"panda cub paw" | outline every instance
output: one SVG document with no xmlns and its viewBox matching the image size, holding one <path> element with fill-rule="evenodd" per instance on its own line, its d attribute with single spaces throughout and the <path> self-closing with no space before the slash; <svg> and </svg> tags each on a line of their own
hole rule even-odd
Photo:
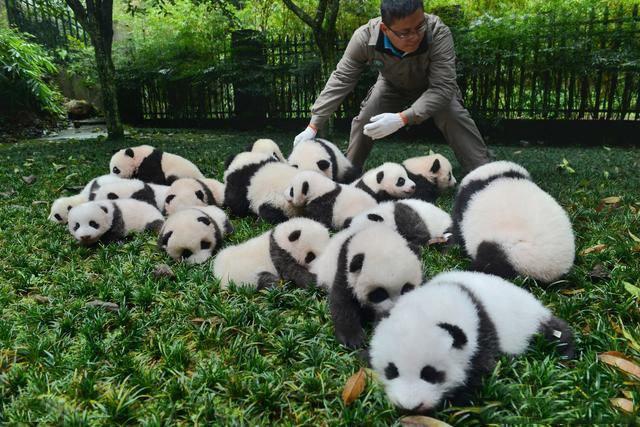
<svg viewBox="0 0 640 427">
<path fill-rule="evenodd" d="M 350 349 L 357 349 L 363 347 L 365 340 L 365 335 L 364 331 L 361 327 L 357 327 L 349 326 L 340 327 L 336 325 L 335 334 L 338 341 L 345 346 Z"/>
</svg>

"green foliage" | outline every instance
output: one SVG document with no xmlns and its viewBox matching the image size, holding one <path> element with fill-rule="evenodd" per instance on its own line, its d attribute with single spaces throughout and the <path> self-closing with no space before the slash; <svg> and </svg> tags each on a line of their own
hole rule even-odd
<svg viewBox="0 0 640 427">
<path fill-rule="evenodd" d="M 0 100 L 0 114 L 11 114 L 21 110 L 44 112 L 55 115 L 62 115 L 61 96 L 57 89 L 47 82 L 47 77 L 53 75 L 57 70 L 49 54 L 39 45 L 31 41 L 24 35 L 12 29 L 6 29 L 0 28 Z"/>
<path fill-rule="evenodd" d="M 105 173 L 115 145 L 89 141 L 44 142 L 0 145 L 0 287 L 0 424 L 111 425 L 127 423 L 166 425 L 392 425 L 401 415 L 387 400 L 381 386 L 371 378 L 364 393 L 350 406 L 343 405 L 340 394 L 347 379 L 363 365 L 356 355 L 336 343 L 325 294 L 317 289 L 297 289 L 287 285 L 270 290 L 219 289 L 208 264 L 195 266 L 176 263 L 157 250 L 154 235 L 143 233 L 124 243 L 79 248 L 66 228 L 47 221 L 49 203 L 56 197 L 73 194 L 93 177 Z M 449 407 L 434 416 L 453 425 L 501 425 L 632 424 L 638 420 L 612 407 L 609 400 L 630 391 L 638 403 L 637 381 L 597 361 L 596 354 L 615 349 L 638 361 L 639 299 L 625 283 L 638 287 L 638 245 L 627 232 L 638 234 L 640 200 L 638 196 L 640 155 L 639 149 L 516 147 L 493 146 L 498 158 L 519 162 L 529 169 L 535 181 L 567 210 L 575 228 L 577 252 L 597 244 L 607 244 L 602 252 L 577 256 L 575 267 L 565 279 L 544 289 L 531 280 L 516 280 L 560 316 L 566 319 L 576 333 L 578 358 L 565 363 L 544 343 L 537 340 L 523 357 L 504 357 L 487 378 L 469 408 Z M 193 160 L 207 176 L 221 178 L 224 158 L 258 137 L 269 137 L 289 149 L 293 133 L 163 132 L 137 131 L 124 145 L 150 144 Z M 382 140 L 374 146 L 368 167 L 434 151 L 453 157 L 450 147 L 419 141 Z M 427 276 L 469 265 L 458 248 L 443 252 L 431 248 L 424 251 L 423 266 Z M 231 218 L 236 231 L 224 245 L 238 244 L 271 228 L 260 220 Z M 154 278 L 151 272 L 158 263 L 169 263 L 177 278 Z M 116 313 L 85 305 L 95 299 L 119 304 Z M 623 195 L 620 205 L 599 207 L 602 198 Z M 609 277 L 597 280 L 588 275 L 600 263 Z M 448 192 L 437 203 L 449 211 L 453 194 Z M 572 175 L 556 168 L 565 158 L 575 171 Z M 36 174 L 37 182 L 28 186 L 20 178 Z M 344 136 L 336 141 L 344 148 Z"/>
<path fill-rule="evenodd" d="M 88 46 L 76 38 L 68 36 L 67 48 L 59 48 L 55 50 L 55 56 L 57 61 L 63 65 L 66 72 L 71 76 L 79 77 L 83 83 L 88 88 L 96 88 L 99 83 L 95 59 L 95 54 L 92 46 Z"/>
</svg>

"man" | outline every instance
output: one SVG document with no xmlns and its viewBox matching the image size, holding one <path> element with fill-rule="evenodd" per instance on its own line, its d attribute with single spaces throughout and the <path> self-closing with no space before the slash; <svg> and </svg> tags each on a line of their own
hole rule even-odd
<svg viewBox="0 0 640 427">
<path fill-rule="evenodd" d="M 303 140 L 314 138 L 319 130 L 355 86 L 362 71 L 370 65 L 379 71 L 378 79 L 361 105 L 361 112 L 352 120 L 350 140 L 346 155 L 357 166 L 362 168 L 373 146 L 373 140 L 383 138 L 405 126 L 418 124 L 432 117 L 464 169 L 468 171 L 489 161 L 488 152 L 479 131 L 467 110 L 463 107 L 461 94 L 456 82 L 455 55 L 452 36 L 448 27 L 435 15 L 425 14 L 422 0 L 381 0 L 381 17 L 373 19 L 355 31 L 341 59 L 312 108 L 310 122 L 307 128 L 295 138 L 294 145 Z"/>
</svg>

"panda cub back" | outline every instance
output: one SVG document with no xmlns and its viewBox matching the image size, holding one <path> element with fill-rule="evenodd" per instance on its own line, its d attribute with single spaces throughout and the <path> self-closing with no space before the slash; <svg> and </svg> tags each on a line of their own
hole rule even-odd
<svg viewBox="0 0 640 427">
<path fill-rule="evenodd" d="M 389 399 L 401 409 L 419 413 L 437 409 L 446 399 L 457 405 L 466 405 L 475 387 L 479 385 L 483 376 L 491 372 L 501 354 L 519 355 L 525 351 L 535 334 L 540 333 L 548 340 L 556 343 L 561 354 L 568 357 L 574 357 L 573 335 L 567 324 L 555 316 L 528 292 L 496 276 L 469 272 L 451 272 L 438 275 L 410 295 L 400 298 L 387 317 L 376 326 L 371 342 L 369 355 L 372 368 L 380 375 Z"/>
<path fill-rule="evenodd" d="M 226 169 L 224 175 L 224 183 L 225 187 L 224 198 L 224 203 L 231 211 L 234 215 L 242 217 L 249 215 L 250 211 L 250 205 L 248 197 L 248 190 L 252 179 L 255 175 L 265 164 L 278 161 L 272 156 L 266 153 L 242 152 L 233 157 Z"/>
<path fill-rule="evenodd" d="M 349 183 L 358 178 L 361 173 L 360 169 L 354 166 L 344 155 L 336 145 L 327 140 L 319 138 L 303 141 L 295 145 L 288 159 L 288 163 L 294 167 L 303 170 L 309 170 L 319 172 L 336 182 L 345 183 Z"/>
</svg>

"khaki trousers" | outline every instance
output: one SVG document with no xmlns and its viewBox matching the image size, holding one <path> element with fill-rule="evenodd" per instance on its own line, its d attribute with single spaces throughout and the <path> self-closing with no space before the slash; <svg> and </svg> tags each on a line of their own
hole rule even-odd
<svg viewBox="0 0 640 427">
<path fill-rule="evenodd" d="M 462 105 L 460 96 L 456 96 L 448 106 L 433 114 L 435 124 L 453 150 L 457 159 L 466 172 L 490 161 L 487 149 L 476 125 L 469 113 Z M 361 105 L 360 113 L 352 121 L 349 146 L 346 155 L 356 166 L 363 167 L 366 160 L 372 149 L 374 141 L 363 133 L 364 125 L 368 123 L 371 117 L 378 114 L 392 112 L 400 112 L 417 99 L 420 94 L 412 97 L 390 86 L 385 79 L 379 78 Z"/>
</svg>

